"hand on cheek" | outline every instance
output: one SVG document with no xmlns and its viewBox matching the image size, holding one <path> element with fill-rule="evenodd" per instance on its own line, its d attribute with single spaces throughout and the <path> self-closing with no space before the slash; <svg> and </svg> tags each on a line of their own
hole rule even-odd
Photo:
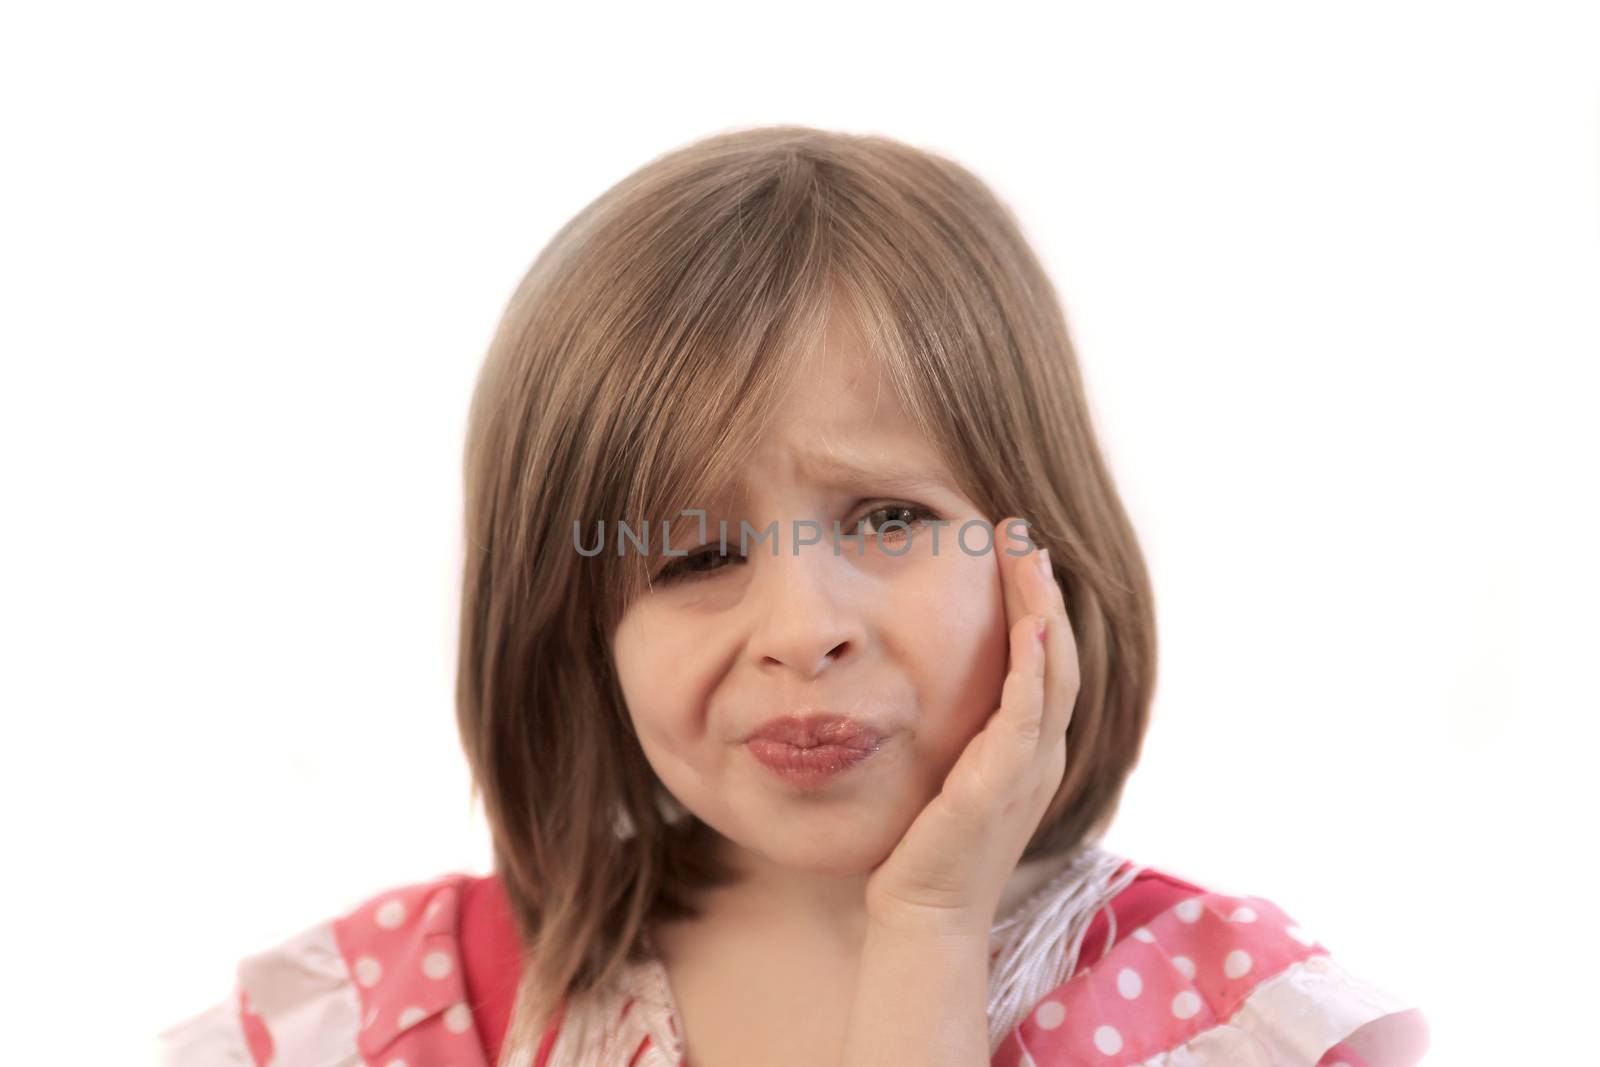
<svg viewBox="0 0 1600 1067">
<path fill-rule="evenodd" d="M 953 765 L 938 795 L 921 811 L 888 859 L 874 869 L 867 884 L 867 908 L 872 919 L 896 925 L 923 925 L 954 932 L 988 932 L 1002 891 L 1062 780 L 1066 759 L 1066 732 L 1080 683 L 1076 648 L 1061 589 L 1048 565 L 1048 553 L 1038 550 L 1011 556 L 1001 535 L 995 540 L 1009 630 L 1009 662 L 999 704 Z M 1006 531 L 1014 520 L 1006 519 L 997 528 Z"/>
</svg>

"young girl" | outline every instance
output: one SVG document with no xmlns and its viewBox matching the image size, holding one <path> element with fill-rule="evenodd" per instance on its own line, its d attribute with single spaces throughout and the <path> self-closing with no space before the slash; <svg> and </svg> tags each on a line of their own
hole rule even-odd
<svg viewBox="0 0 1600 1067">
<path fill-rule="evenodd" d="M 459 731 L 494 838 L 494 870 L 392 888 L 240 963 L 231 997 L 163 1033 L 166 1063 L 341 1067 L 744 1067 L 748 1065 L 1412 1065 L 1428 1044 L 1422 1014 L 1353 974 L 1271 900 L 1209 890 L 1099 848 L 1147 730 L 1156 667 L 1152 593 L 1137 541 L 1100 454 L 1058 298 L 1009 210 L 973 174 L 943 158 L 884 138 L 772 126 L 717 135 L 657 159 L 608 190 L 557 233 L 513 296 L 476 385 L 466 451 L 466 541 L 457 701 Z"/>
</svg>

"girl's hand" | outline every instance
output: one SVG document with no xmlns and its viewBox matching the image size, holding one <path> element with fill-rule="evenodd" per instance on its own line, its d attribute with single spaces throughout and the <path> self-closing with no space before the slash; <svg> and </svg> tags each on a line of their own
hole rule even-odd
<svg viewBox="0 0 1600 1067">
<path fill-rule="evenodd" d="M 917 817 L 891 855 L 870 873 L 865 894 L 869 919 L 890 925 L 987 936 L 1005 885 L 1064 777 L 1066 757 L 1066 732 L 1080 686 L 1075 642 L 1060 586 L 1048 568 L 1048 553 L 1035 549 L 1016 557 L 1004 550 L 1002 532 L 1021 519 L 1005 519 L 997 526 L 994 550 L 1001 568 L 1003 593 L 1010 630 L 1010 659 L 999 706 L 957 759 L 938 794 Z"/>
</svg>

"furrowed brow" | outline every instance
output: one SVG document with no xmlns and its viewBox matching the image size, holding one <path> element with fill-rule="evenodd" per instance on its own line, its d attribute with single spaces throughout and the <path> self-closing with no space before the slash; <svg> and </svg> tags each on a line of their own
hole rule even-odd
<svg viewBox="0 0 1600 1067">
<path fill-rule="evenodd" d="M 854 462 L 835 455 L 804 455 L 796 463 L 803 474 L 821 483 L 850 487 L 891 489 L 912 492 L 934 489 L 953 491 L 954 487 L 945 473 L 938 468 L 890 461 L 867 463 Z"/>
</svg>

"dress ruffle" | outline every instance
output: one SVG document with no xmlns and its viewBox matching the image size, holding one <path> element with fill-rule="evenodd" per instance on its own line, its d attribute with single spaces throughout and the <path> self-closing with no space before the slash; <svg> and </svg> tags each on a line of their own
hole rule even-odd
<svg viewBox="0 0 1600 1067">
<path fill-rule="evenodd" d="M 238 964 L 233 992 L 227 1000 L 159 1034 L 163 1067 L 360 1067 L 397 1062 L 418 1066 L 488 1067 L 469 1007 L 459 955 L 458 910 L 461 884 L 471 876 L 455 874 L 438 880 L 404 887 L 376 896 L 339 918 L 320 923 Z"/>
<path fill-rule="evenodd" d="M 162 1067 L 197 1067 L 202 1064 L 217 1067 L 256 1067 L 265 1061 L 265 1057 L 256 1057 L 249 1047 L 243 1027 L 241 1007 L 236 989 L 233 997 L 219 1002 L 191 1017 L 169 1026 L 157 1034 L 158 1064 Z"/>
<path fill-rule="evenodd" d="M 1429 1044 L 1426 1024 L 1419 1010 L 1345 971 L 1281 909 L 1264 898 L 1205 893 L 1174 905 L 1118 943 L 1110 953 L 1042 999 L 1002 1045 L 993 1059 L 994 1067 L 1225 1067 L 1315 1067 L 1329 1050 L 1364 1027 L 1362 1043 L 1369 1067 L 1411 1067 Z"/>
</svg>

